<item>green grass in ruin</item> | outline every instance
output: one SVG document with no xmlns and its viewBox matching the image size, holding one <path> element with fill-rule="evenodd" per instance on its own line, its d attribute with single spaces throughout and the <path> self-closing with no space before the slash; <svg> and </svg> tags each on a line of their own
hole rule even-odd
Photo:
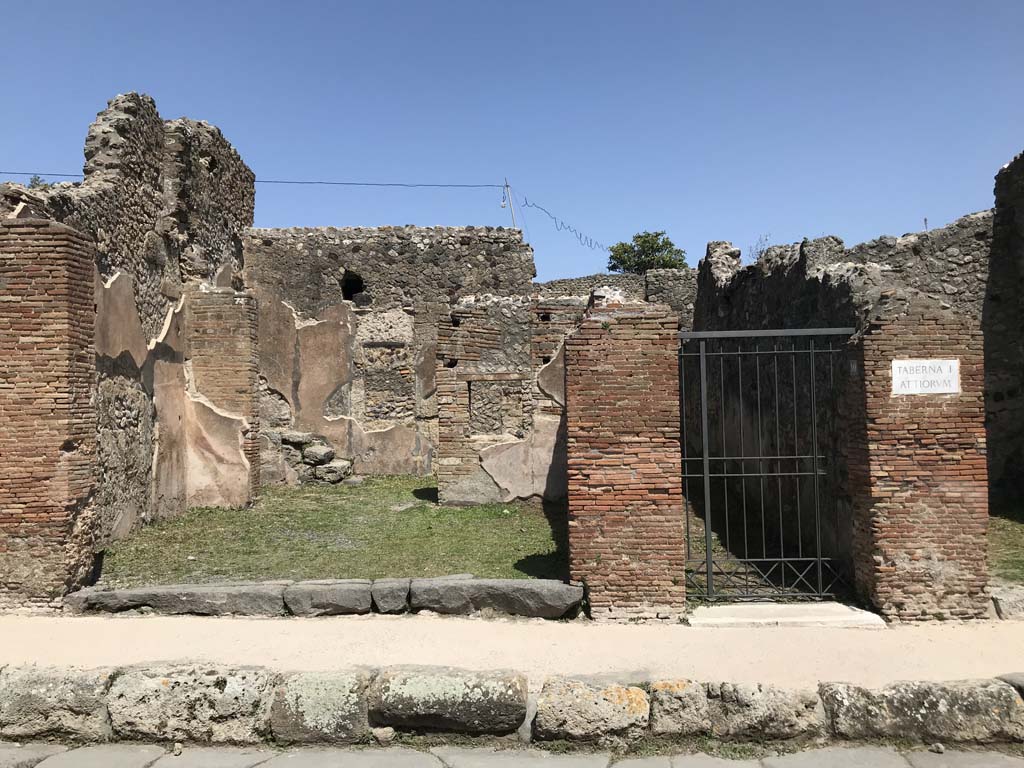
<svg viewBox="0 0 1024 768">
<path fill-rule="evenodd" d="M 100 584 L 123 586 L 241 580 L 413 577 L 466 573 L 493 578 L 566 578 L 565 508 L 543 510 L 539 504 L 515 503 L 449 507 L 436 504 L 436 484 L 432 478 L 367 478 L 362 486 L 266 488 L 259 503 L 248 509 L 196 508 L 174 519 L 157 522 L 112 545 L 105 553 Z"/>
<path fill-rule="evenodd" d="M 1024 583 L 1024 507 L 1011 509 L 1001 509 L 990 518 L 989 533 L 989 562 L 991 574 L 996 580 Z"/>
</svg>

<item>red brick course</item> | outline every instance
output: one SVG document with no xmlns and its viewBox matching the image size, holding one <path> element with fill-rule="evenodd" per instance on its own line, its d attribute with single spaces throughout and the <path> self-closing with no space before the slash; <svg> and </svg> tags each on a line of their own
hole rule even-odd
<svg viewBox="0 0 1024 768">
<path fill-rule="evenodd" d="M 95 418 L 92 401 L 95 376 L 94 337 L 93 245 L 87 238 L 71 228 L 48 220 L 0 220 L 0 479 L 0 606 L 49 603 L 86 577 L 92 566 L 90 501 L 94 490 Z"/>
<path fill-rule="evenodd" d="M 668 307 L 657 305 L 632 304 L 593 311 L 566 343 L 570 571 L 573 579 L 586 583 L 593 618 L 675 617 L 685 606 L 685 559 L 684 514 L 681 477 L 678 346 L 678 320 Z"/>
<path fill-rule="evenodd" d="M 874 320 L 866 330 L 862 344 L 864 391 L 845 398 L 848 429 L 847 462 L 853 509 L 853 561 L 858 591 L 890 619 L 917 620 L 984 617 L 987 607 L 987 482 L 982 331 L 962 317 L 922 302 L 903 314 Z M 891 396 L 891 360 L 919 358 L 960 358 L 961 394 Z"/>
<path fill-rule="evenodd" d="M 226 289 L 195 289 L 188 293 L 188 357 L 191 363 L 191 373 L 196 390 L 221 410 L 243 417 L 248 425 L 243 440 L 243 451 L 249 463 L 249 500 L 257 499 L 260 484 L 258 379 L 259 367 L 257 334 L 258 324 L 257 300 L 252 294 Z"/>
</svg>

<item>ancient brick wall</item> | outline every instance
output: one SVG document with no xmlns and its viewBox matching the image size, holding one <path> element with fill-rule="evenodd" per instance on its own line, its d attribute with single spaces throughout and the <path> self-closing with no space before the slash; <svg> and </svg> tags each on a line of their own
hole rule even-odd
<svg viewBox="0 0 1024 768">
<path fill-rule="evenodd" d="M 712 243 L 701 266 L 695 321 L 695 330 L 724 330 L 850 326 L 856 331 L 844 350 L 845 362 L 834 369 L 836 397 L 819 405 L 820 441 L 828 460 L 827 503 L 836 505 L 835 529 L 823 538 L 837 544 L 828 554 L 848 562 L 857 591 L 888 617 L 903 620 L 970 617 L 983 614 L 987 576 L 985 571 L 986 459 L 981 326 L 970 302 L 954 308 L 944 294 L 940 299 L 901 284 L 890 265 L 848 262 L 840 240 L 828 237 L 790 247 L 770 248 L 756 265 L 742 267 L 738 252 L 726 243 Z M 891 363 L 894 358 L 960 358 L 963 391 L 959 395 L 891 397 Z M 985 224 L 969 217 L 952 228 L 964 234 L 960 241 L 984 241 Z M 949 233 L 934 236 L 953 250 Z M 774 506 L 767 518 L 778 518 Z"/>
<path fill-rule="evenodd" d="M 490 447 L 526 437 L 533 424 L 533 379 L 531 366 L 530 301 L 527 297 L 511 298 L 486 297 L 457 303 L 439 321 L 436 372 L 439 444 L 436 465 L 440 498 L 444 503 L 501 501 L 501 490 L 495 480 L 481 465 L 481 453 Z"/>
<path fill-rule="evenodd" d="M 992 512 L 1011 513 L 1017 511 L 1024 496 L 1024 412 L 1024 268 L 1024 155 L 1019 155 L 999 172 L 996 178 L 994 232 L 982 325 L 985 335 L 986 392 Z"/>
<path fill-rule="evenodd" d="M 43 220 L 8 219 L 0 222 L 0 468 L 0 607 L 29 604 L 46 605 L 86 578 L 92 567 L 95 418 L 92 396 L 95 367 L 92 344 L 95 314 L 93 291 L 93 248 L 88 239 L 66 226 Z"/>
<path fill-rule="evenodd" d="M 572 578 L 586 583 L 592 616 L 598 619 L 637 616 L 677 616 L 685 603 L 685 549 L 679 430 L 678 318 L 667 306 L 633 304 L 593 311 L 566 343 L 566 380 L 568 455 L 570 567 Z"/>
<path fill-rule="evenodd" d="M 220 454 L 234 459 L 235 471 L 223 473 L 218 479 L 216 492 L 240 505 L 250 503 L 258 494 L 260 479 L 259 406 L 257 396 L 258 364 L 257 329 L 257 302 L 252 295 L 227 289 L 190 289 L 187 299 L 187 319 L 188 337 L 186 363 L 189 392 L 192 398 L 213 406 L 218 420 L 237 418 L 238 424 L 227 432 L 225 441 L 217 430 L 204 428 L 204 416 L 194 412 L 195 428 L 204 430 L 204 442 L 214 445 Z M 206 501 L 212 489 L 196 485 L 194 475 L 190 480 L 189 496 L 192 503 L 200 504 Z M 189 448 L 200 462 L 204 458 L 192 436 Z M 242 461 L 237 460 L 240 446 Z M 215 445 L 219 437 L 223 445 Z"/>
<path fill-rule="evenodd" d="M 987 490 L 983 342 L 981 331 L 973 322 L 920 297 L 895 311 L 881 311 L 865 329 L 862 345 L 862 390 L 851 389 L 844 403 L 847 416 L 849 489 L 853 500 L 853 562 L 858 591 L 890 619 L 909 620 L 983 618 L 987 607 Z M 895 359 L 960 359 L 960 394 L 902 395 L 893 394 L 891 362 Z"/>
<path fill-rule="evenodd" d="M 359 472 L 375 474 L 430 474 L 438 436 L 434 373 L 437 350 L 437 324 L 451 302 L 475 293 L 503 296 L 528 294 L 535 271 L 531 251 L 518 230 L 484 227 L 385 227 L 251 230 L 245 241 L 245 281 L 260 300 L 260 350 L 265 420 L 263 461 L 268 482 L 294 481 L 302 476 L 282 458 L 291 455 L 281 434 L 294 429 L 322 437 Z M 325 353 L 338 362 L 330 371 L 321 370 Z"/>
</svg>

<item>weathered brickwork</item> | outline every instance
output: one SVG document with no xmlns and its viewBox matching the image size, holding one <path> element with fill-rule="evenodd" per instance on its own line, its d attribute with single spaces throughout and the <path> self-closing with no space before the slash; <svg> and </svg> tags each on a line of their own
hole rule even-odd
<svg viewBox="0 0 1024 768">
<path fill-rule="evenodd" d="M 94 250 L 88 238 L 63 225 L 43 220 L 9 219 L 0 222 L 0 469 L 0 606 L 47 604 L 87 577 L 92 567 L 95 419 L 93 404 L 94 358 L 92 344 L 95 315 L 92 277 Z"/>
<path fill-rule="evenodd" d="M 533 419 L 530 332 L 530 300 L 525 298 L 481 297 L 458 302 L 439 322 L 435 378 L 437 390 L 439 441 L 436 470 L 441 501 L 453 502 L 501 500 L 501 492 L 495 481 L 481 466 L 479 454 L 488 447 L 526 436 Z"/>
<path fill-rule="evenodd" d="M 245 492 L 250 502 L 258 495 L 260 480 L 259 404 L 258 399 L 257 303 L 253 295 L 228 289 L 193 289 L 188 294 L 188 343 L 187 366 L 189 373 L 189 388 L 194 396 L 200 395 L 217 409 L 242 419 L 241 435 L 242 451 L 249 466 Z"/>
<path fill-rule="evenodd" d="M 863 408 L 850 407 L 848 473 L 853 505 L 853 563 L 858 590 L 888 618 L 903 620 L 974 618 L 985 616 L 987 605 L 987 486 L 984 387 L 983 336 L 977 326 L 927 300 L 916 299 L 907 310 L 874 318 L 866 329 L 862 340 Z M 960 359 L 960 394 L 941 395 L 892 395 L 892 359 L 940 359 L 952 357 Z"/>
<path fill-rule="evenodd" d="M 666 306 L 629 304 L 594 310 L 566 343 L 570 569 L 572 578 L 586 583 L 593 618 L 677 616 L 685 604 L 685 545 L 681 472 L 677 316 Z"/>
</svg>

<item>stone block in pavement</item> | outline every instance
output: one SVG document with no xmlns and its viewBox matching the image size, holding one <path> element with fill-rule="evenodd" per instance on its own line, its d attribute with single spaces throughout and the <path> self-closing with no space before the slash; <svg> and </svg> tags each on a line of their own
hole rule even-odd
<svg viewBox="0 0 1024 768">
<path fill-rule="evenodd" d="M 61 745 L 40 743 L 21 744 L 0 742 L 0 768 L 33 768 L 45 758 L 65 751 L 66 747 Z"/>
<path fill-rule="evenodd" d="M 260 768 L 445 768 L 440 760 L 432 755 L 410 749 L 390 748 L 369 748 L 364 750 L 346 749 L 312 749 L 290 750 L 261 765 Z"/>
<path fill-rule="evenodd" d="M 1009 620 L 1019 620 L 1024 619 L 1024 585 L 1015 585 L 1003 584 L 992 587 L 992 600 L 999 618 Z"/>
<path fill-rule="evenodd" d="M 424 728 L 473 733 L 512 733 L 523 723 L 527 709 L 527 681 L 524 675 L 507 672 L 477 672 L 447 668 L 408 667 L 388 670 L 380 673 L 370 688 L 369 704 L 371 724 L 407 728 Z"/>
<path fill-rule="evenodd" d="M 121 612 L 130 610 L 149 609 L 159 614 L 174 615 L 190 614 L 201 615 L 283 615 L 285 611 L 283 594 L 288 582 L 274 582 L 186 585 L 163 585 L 122 589 L 86 588 L 68 595 L 63 602 L 72 610 L 78 612 Z"/>
<path fill-rule="evenodd" d="M 148 745 L 132 745 L 112 744 L 84 747 L 70 750 L 47 758 L 38 764 L 37 768 L 148 768 L 161 757 L 166 754 L 163 747 Z"/>
<path fill-rule="evenodd" d="M 269 729 L 275 742 L 280 744 L 311 743 L 356 743 L 367 739 L 370 732 L 368 717 L 367 690 L 373 674 L 365 669 L 345 672 L 310 672 L 290 674 L 278 683 L 273 693 L 269 716 Z"/>
<path fill-rule="evenodd" d="M 709 717 L 712 735 L 722 739 L 762 740 L 789 739 L 797 736 L 817 734 L 823 730 L 824 722 L 820 699 L 815 691 L 785 689 L 770 685 L 722 683 L 708 683 L 705 687 L 707 692 Z"/>
<path fill-rule="evenodd" d="M 427 579 L 413 579 L 410 588 L 410 607 L 415 610 L 429 610 L 446 614 L 467 614 L 484 609 L 489 609 L 502 613 L 532 617 L 559 618 L 576 609 L 583 599 L 583 588 L 555 580 L 535 579 L 467 579 L 431 578 Z"/>
<path fill-rule="evenodd" d="M 438 747 L 430 750 L 433 754 L 439 757 L 448 768 L 607 768 L 612 758 L 608 753 L 575 754 L 553 754 L 542 750 L 532 749 L 510 749 Z M 616 763 L 616 766 L 628 766 L 627 762 Z M 670 768 L 666 761 L 665 768 Z"/>
<path fill-rule="evenodd" d="M 321 580 L 297 582 L 286 587 L 283 594 L 284 602 L 289 612 L 297 616 L 316 616 L 358 614 L 370 613 L 371 607 L 371 581 L 362 579 L 350 579 L 346 580 Z"/>
<path fill-rule="evenodd" d="M 576 680 L 555 678 L 545 682 L 538 700 L 533 732 L 538 739 L 549 740 L 595 741 L 612 745 L 633 741 L 642 736 L 649 722 L 650 706 L 646 692 L 639 688 L 614 684 L 603 687 Z"/>
<path fill-rule="evenodd" d="M 667 680 L 654 682 L 650 687 L 651 709 L 651 730 L 656 735 L 671 735 L 690 736 L 708 733 L 711 728 L 707 693 L 704 684 L 687 680 Z"/>
<path fill-rule="evenodd" d="M 1012 686 L 1017 690 L 1018 694 L 1024 697 L 1024 672 L 1019 672 L 1017 673 L 1011 673 L 998 676 L 998 679 Z"/>
<path fill-rule="evenodd" d="M 409 595 L 411 582 L 410 578 L 375 579 L 371 586 L 372 601 L 379 613 L 401 613 L 407 611 L 409 607 Z"/>
<path fill-rule="evenodd" d="M 279 753 L 263 749 L 253 749 L 225 747 L 198 747 L 186 745 L 180 755 L 167 754 L 160 758 L 153 764 L 152 768 L 253 768 L 264 763 Z"/>
<path fill-rule="evenodd" d="M 912 768 L 1024 768 L 1024 758 L 993 752 L 968 752 L 948 750 L 940 754 L 927 751 L 917 751 L 904 754 L 905 758 Z"/>
<path fill-rule="evenodd" d="M 898 682 L 875 691 L 846 683 L 823 683 L 819 688 L 829 725 L 834 733 L 843 738 L 869 740 L 881 738 L 918 739 L 926 743 L 938 742 L 947 744 L 962 742 L 983 743 L 1024 741 L 1024 702 L 1013 687 L 1004 681 L 984 679 L 948 682 Z"/>
<path fill-rule="evenodd" d="M 112 669 L 87 670 L 71 668 L 55 668 L 31 666 L 10 666 L 0 669 L 0 738 L 16 740 L 42 738 L 67 739 L 77 741 L 107 741 L 112 734 L 105 698 L 112 679 Z"/>
<path fill-rule="evenodd" d="M 113 730 L 119 738 L 141 740 L 191 741 L 201 743 L 259 743 L 264 729 L 265 709 L 261 706 L 276 681 L 276 676 L 264 669 L 181 665 L 179 666 L 128 668 L 122 671 L 111 686 L 107 699 Z"/>
<path fill-rule="evenodd" d="M 671 758 L 671 768 L 760 768 L 761 762 L 754 760 L 737 760 L 720 758 L 699 753 L 697 754 L 675 756 Z M 829 768 L 825 764 L 819 768 Z"/>
<path fill-rule="evenodd" d="M 872 747 L 838 747 L 813 750 L 787 755 L 765 758 L 761 761 L 764 768 L 907 768 L 908 764 L 896 751 L 890 748 Z"/>
</svg>

